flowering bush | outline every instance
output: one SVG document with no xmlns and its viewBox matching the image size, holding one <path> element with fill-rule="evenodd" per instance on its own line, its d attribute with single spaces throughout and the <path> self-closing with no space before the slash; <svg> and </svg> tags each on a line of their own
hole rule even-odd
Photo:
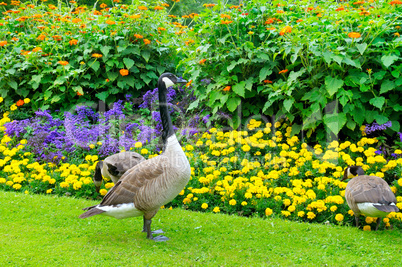
<svg viewBox="0 0 402 267">
<path fill-rule="evenodd" d="M 255 1 L 244 6 L 225 6 L 215 5 L 202 11 L 193 26 L 194 30 L 188 33 L 194 41 L 185 48 L 190 56 L 182 59 L 182 64 L 193 81 L 199 99 L 194 108 L 201 102 L 212 108 L 215 114 L 218 110 L 234 112 L 239 108 L 243 121 L 251 115 L 264 114 L 277 117 L 287 117 L 293 124 L 293 134 L 304 130 L 308 136 L 315 135 L 321 140 L 326 137 L 316 128 L 327 129 L 335 135 L 341 131 L 348 136 L 355 136 L 359 127 L 364 124 L 393 122 L 388 132 L 393 135 L 400 130 L 401 113 L 402 109 L 400 91 L 402 84 L 401 67 L 402 37 L 400 37 L 402 19 L 399 15 L 402 11 L 402 5 L 397 1 L 377 1 L 372 0 L 352 3 L 345 3 L 337 1 L 321 1 L 317 6 L 310 6 L 309 2 L 301 1 L 294 2 L 275 1 L 271 2 Z M 236 128 L 241 122 L 240 117 L 235 117 L 231 122 Z M 208 77 L 212 82 L 205 87 L 201 81 Z"/>
<path fill-rule="evenodd" d="M 77 6 L 76 2 L 72 1 L 57 6 L 43 3 L 37 6 L 31 4 L 14 1 L 13 5 L 2 6 L 5 11 L 0 17 L 0 94 L 5 100 L 5 106 L 9 107 L 19 99 L 31 98 L 33 110 L 62 107 L 69 108 L 72 104 L 90 101 L 103 100 L 109 105 L 129 92 L 135 97 L 139 97 L 141 91 L 154 87 L 160 74 L 174 68 L 176 57 L 172 48 L 182 38 L 176 33 L 179 25 L 173 25 L 166 11 L 168 5 L 160 6 L 154 5 L 146 6 L 116 4 L 113 8 L 102 3 L 101 10 L 89 10 L 84 6 Z"/>
</svg>

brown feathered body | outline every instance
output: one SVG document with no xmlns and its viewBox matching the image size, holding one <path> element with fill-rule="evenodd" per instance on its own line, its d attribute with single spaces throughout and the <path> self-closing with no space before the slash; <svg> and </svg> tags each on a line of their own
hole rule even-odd
<svg viewBox="0 0 402 267">
<path fill-rule="evenodd" d="M 87 212 L 81 214 L 80 218 L 86 218 L 94 215 L 101 214 L 114 217 L 119 219 L 124 218 L 140 216 L 144 215 L 144 218 L 152 218 L 161 206 L 165 205 L 176 197 L 189 181 L 191 172 L 190 165 L 186 156 L 177 140 L 175 135 L 168 138 L 166 149 L 163 154 L 145 161 L 143 161 L 126 172 L 110 191 L 106 194 L 101 203 L 98 205 L 86 208 Z"/>
<path fill-rule="evenodd" d="M 396 212 L 400 210 L 396 206 L 396 198 L 389 186 L 383 179 L 375 176 L 359 175 L 348 182 L 345 192 L 345 198 L 350 208 L 357 217 L 361 214 L 372 217 L 384 217 L 391 212 Z"/>
</svg>

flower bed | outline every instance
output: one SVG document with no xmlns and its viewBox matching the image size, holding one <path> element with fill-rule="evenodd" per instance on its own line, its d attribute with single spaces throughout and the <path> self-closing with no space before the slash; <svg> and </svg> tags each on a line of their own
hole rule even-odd
<svg viewBox="0 0 402 267">
<path fill-rule="evenodd" d="M 344 200 L 344 191 L 346 183 L 340 181 L 345 167 L 349 165 L 361 165 L 367 174 L 382 177 L 391 184 L 391 188 L 397 196 L 399 208 L 402 208 L 402 151 L 398 149 L 393 151 L 394 159 L 387 159 L 378 152 L 378 139 L 364 137 L 356 143 L 332 141 L 325 146 L 317 145 L 311 146 L 301 140 L 296 136 L 290 137 L 292 126 L 285 122 L 272 123 L 251 120 L 244 131 L 222 131 L 212 127 L 206 132 L 197 134 L 193 137 L 180 135 L 183 147 L 190 161 L 192 168 L 191 180 L 184 190 L 167 207 L 181 207 L 197 211 L 221 212 L 246 216 L 278 216 L 293 220 L 324 223 L 353 224 L 353 215 Z M 109 153 L 102 155 L 102 143 L 84 145 L 75 138 L 70 140 L 67 134 L 65 138 L 74 144 L 75 151 L 69 154 L 68 162 L 63 162 L 64 158 L 57 155 L 58 161 L 39 163 L 40 158 L 33 151 L 31 140 L 15 135 L 11 137 L 5 134 L 9 126 L 15 126 L 16 122 L 10 123 L 6 113 L 1 122 L 2 127 L 1 132 L 2 136 L 0 150 L 4 156 L 0 161 L 0 189 L 22 191 L 26 193 L 41 193 L 92 198 L 98 198 L 92 180 L 96 162 Z M 154 143 L 133 141 L 126 149 L 138 152 L 148 159 L 159 154 Z M 392 224 L 402 228 L 402 213 L 392 213 L 384 221 L 387 228 Z M 68 126 L 68 116 L 60 120 L 49 119 L 52 125 L 58 125 L 60 134 L 64 125 L 57 122 L 63 121 Z M 100 192 L 103 196 L 114 184 L 107 180 Z M 367 229 L 375 223 L 374 218 L 365 218 Z M 61 151 L 56 147 L 49 147 L 49 154 Z M 53 161 L 51 157 L 45 157 L 41 159 Z M 85 131 L 85 125 L 81 125 L 81 131 Z M 119 149 L 125 148 L 122 142 Z"/>
</svg>

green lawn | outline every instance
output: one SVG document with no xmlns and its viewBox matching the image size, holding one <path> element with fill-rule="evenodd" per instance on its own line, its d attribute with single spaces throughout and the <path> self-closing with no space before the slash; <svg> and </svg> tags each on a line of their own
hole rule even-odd
<svg viewBox="0 0 402 267">
<path fill-rule="evenodd" d="M 192 212 L 179 209 L 160 211 L 153 220 L 153 229 L 162 228 L 171 240 L 164 242 L 148 241 L 142 231 L 142 218 L 133 218 L 122 220 L 101 216 L 97 216 L 87 219 L 79 219 L 81 208 L 98 203 L 81 199 L 35 195 L 0 191 L 0 198 L 0 266 L 36 266 L 40 265 L 55 266 L 151 266 L 159 265 L 200 266 L 284 266 L 292 265 L 345 266 L 400 266 L 402 251 L 402 237 L 400 229 L 390 231 L 366 232 L 350 227 L 331 226 L 291 222 L 278 219 L 245 218 L 220 214 L 211 214 Z"/>
</svg>

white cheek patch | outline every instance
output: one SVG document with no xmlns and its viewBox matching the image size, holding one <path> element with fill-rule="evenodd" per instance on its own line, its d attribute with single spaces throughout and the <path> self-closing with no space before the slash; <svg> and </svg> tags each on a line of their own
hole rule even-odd
<svg viewBox="0 0 402 267">
<path fill-rule="evenodd" d="M 165 84 L 166 88 L 170 87 L 174 85 L 174 81 L 173 83 L 169 78 L 165 77 L 163 78 L 162 79 L 162 80 Z"/>
</svg>

